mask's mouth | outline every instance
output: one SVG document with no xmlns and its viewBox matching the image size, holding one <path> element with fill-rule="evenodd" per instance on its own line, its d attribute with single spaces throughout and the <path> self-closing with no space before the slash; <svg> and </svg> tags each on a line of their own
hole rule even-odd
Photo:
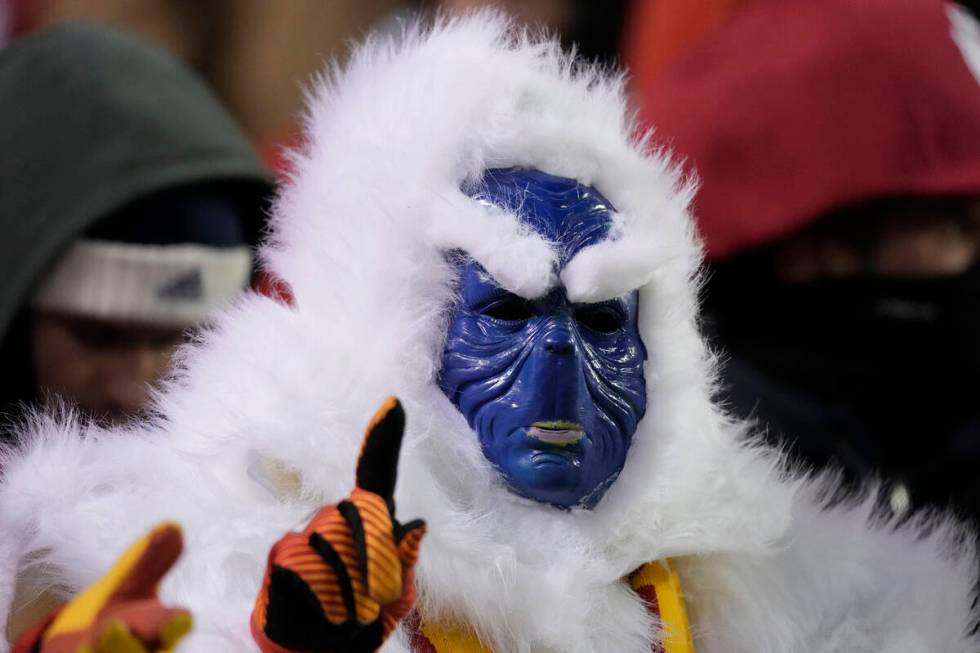
<svg viewBox="0 0 980 653">
<path fill-rule="evenodd" d="M 559 446 L 565 446 L 577 443 L 585 436 L 585 429 L 579 424 L 571 421 L 557 420 L 555 421 L 541 421 L 533 423 L 527 430 L 527 435 L 548 444 Z"/>
</svg>

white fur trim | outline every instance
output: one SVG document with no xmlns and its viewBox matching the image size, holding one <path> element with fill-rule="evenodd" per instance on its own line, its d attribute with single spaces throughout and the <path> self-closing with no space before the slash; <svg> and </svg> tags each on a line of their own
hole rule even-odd
<svg viewBox="0 0 980 653">
<path fill-rule="evenodd" d="M 974 76 L 980 83 L 980 23 L 967 9 L 950 2 L 947 6 L 947 12 L 951 25 L 951 37 L 963 55 L 964 61 Z"/>
<path fill-rule="evenodd" d="M 180 244 L 163 246 L 83 239 L 72 245 L 48 274 L 35 293 L 32 302 L 34 307 L 94 317 L 188 327 L 200 323 L 216 307 L 230 300 L 247 286 L 251 267 L 251 256 L 247 247 L 222 248 L 193 244 Z"/>
<path fill-rule="evenodd" d="M 698 333 L 696 290 L 700 252 L 685 208 L 690 191 L 664 157 L 636 136 L 620 78 L 571 64 L 555 43 L 514 30 L 496 13 L 440 22 L 431 32 L 410 26 L 399 41 L 370 40 L 316 86 L 307 118 L 308 143 L 292 156 L 295 172 L 275 207 L 273 238 L 263 252 L 265 263 L 295 291 L 295 308 L 250 293 L 221 313 L 210 333 L 180 351 L 181 371 L 156 400 L 159 421 L 109 433 L 42 417 L 18 453 L 7 456 L 0 494 L 0 533 L 16 533 L 12 551 L 42 552 L 64 583 L 77 588 L 97 578 L 131 539 L 162 518 L 178 519 L 186 529 L 187 553 L 160 589 L 166 600 L 192 608 L 196 626 L 179 653 L 238 653 L 257 650 L 248 636 L 248 616 L 271 543 L 317 505 L 348 494 L 365 422 L 388 393 L 401 397 L 408 419 L 396 497 L 400 519 L 424 517 L 429 525 L 418 568 L 420 603 L 426 613 L 464 619 L 499 653 L 648 653 L 656 625 L 620 578 L 649 560 L 672 555 L 681 567 L 699 653 L 976 653 L 978 640 L 966 634 L 976 561 L 948 521 L 927 535 L 917 523 L 898 531 L 872 520 L 867 504 L 825 507 L 812 482 L 783 475 L 779 453 L 745 442 L 746 425 L 733 423 L 712 403 L 714 359 Z M 483 456 L 473 432 L 436 385 L 448 314 L 458 297 L 446 249 L 465 248 L 511 289 L 532 296 L 553 284 L 550 246 L 458 191 L 485 168 L 530 166 L 595 186 L 617 209 L 616 241 L 583 251 L 565 271 L 565 281 L 577 298 L 598 298 L 639 285 L 639 324 L 647 349 L 648 406 L 621 475 L 595 510 L 561 511 L 513 496 Z M 303 482 L 296 496 L 278 498 L 250 474 L 258 459 L 298 473 Z M 383 650 L 405 653 L 404 641 L 394 638 Z"/>
</svg>

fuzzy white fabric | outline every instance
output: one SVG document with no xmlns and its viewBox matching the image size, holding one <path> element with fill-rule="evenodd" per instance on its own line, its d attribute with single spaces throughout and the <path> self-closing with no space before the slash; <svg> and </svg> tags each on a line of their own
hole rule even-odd
<svg viewBox="0 0 980 653">
<path fill-rule="evenodd" d="M 963 55 L 964 61 L 974 76 L 980 83 L 980 22 L 966 9 L 956 4 L 950 3 L 946 7 L 951 27 L 951 37 Z"/>
<path fill-rule="evenodd" d="M 268 266 L 293 287 L 295 309 L 251 294 L 220 315 L 213 330 L 181 352 L 181 370 L 155 400 L 160 416 L 151 424 L 105 433 L 63 418 L 39 418 L 21 451 L 7 455 L 0 499 L 0 607 L 9 604 L 15 571 L 29 563 L 46 571 L 52 585 L 74 590 L 96 579 L 128 542 L 161 519 L 177 519 L 185 528 L 188 551 L 162 586 L 162 596 L 195 612 L 195 629 L 179 650 L 184 653 L 255 652 L 246 624 L 271 543 L 323 501 L 337 501 L 349 491 L 364 423 L 388 393 L 401 397 L 409 419 L 396 495 L 402 520 L 422 516 L 430 523 L 419 566 L 420 605 L 427 616 L 468 622 L 499 653 L 647 652 L 656 630 L 640 601 L 619 579 L 646 561 L 673 555 L 681 570 L 699 653 L 977 652 L 980 644 L 967 635 L 976 562 L 963 534 L 947 522 L 898 528 L 872 520 L 868 502 L 826 508 L 817 483 L 786 477 L 777 453 L 744 443 L 744 426 L 730 422 L 711 401 L 713 361 L 696 328 L 696 277 L 701 255 L 685 208 L 693 190 L 635 133 L 620 78 L 573 65 L 554 42 L 513 31 L 502 17 L 486 13 L 440 23 L 430 31 L 410 27 L 397 41 L 371 40 L 319 83 L 310 100 L 306 146 L 294 155 L 295 172 L 275 208 L 273 237 L 262 253 Z M 459 187 L 488 167 L 529 166 L 596 186 L 618 209 L 614 239 L 582 251 L 561 274 L 572 298 L 589 302 L 639 287 L 642 335 L 648 348 L 648 406 L 621 476 L 594 510 L 563 511 L 517 498 L 503 487 L 464 420 L 436 386 L 448 311 L 455 301 L 454 272 L 445 251 L 464 249 L 509 290 L 533 298 L 555 284 L 553 248 L 511 216 L 465 197 Z M 295 471 L 303 482 L 297 495 L 275 496 L 262 474 L 271 467 Z M 396 636 L 383 649 L 406 652 L 406 643 Z"/>
</svg>

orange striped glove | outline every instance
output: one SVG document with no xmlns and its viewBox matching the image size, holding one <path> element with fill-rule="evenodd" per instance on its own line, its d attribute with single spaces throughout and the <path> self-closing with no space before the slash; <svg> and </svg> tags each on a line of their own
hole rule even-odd
<svg viewBox="0 0 980 653">
<path fill-rule="evenodd" d="M 404 411 L 393 396 L 386 401 L 368 426 L 358 463 L 355 487 L 347 499 L 321 509 L 301 532 L 290 532 L 274 544 L 269 555 L 265 576 L 251 618 L 252 635 L 264 653 L 368 653 L 375 652 L 411 609 L 415 599 L 414 568 L 426 524 L 420 519 L 402 525 L 395 519 L 393 498 L 398 458 L 404 426 Z"/>
<path fill-rule="evenodd" d="M 183 549 L 181 530 L 176 524 L 165 523 L 155 528 L 132 545 L 118 560 L 108 573 L 61 608 L 23 635 L 14 647 L 11 653 L 169 653 L 191 627 L 191 616 L 187 610 L 163 606 L 156 595 L 158 582 L 175 562 Z"/>
</svg>

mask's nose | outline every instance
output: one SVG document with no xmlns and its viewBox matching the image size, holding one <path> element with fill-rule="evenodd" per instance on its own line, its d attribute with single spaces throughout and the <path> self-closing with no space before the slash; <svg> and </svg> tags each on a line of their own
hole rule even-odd
<svg viewBox="0 0 980 653">
<path fill-rule="evenodd" d="M 548 354 L 565 356 L 575 354 L 576 350 L 576 345 L 571 331 L 566 324 L 562 323 L 555 326 L 546 332 L 543 338 L 543 348 Z"/>
<path fill-rule="evenodd" d="M 554 319 L 548 321 L 535 346 L 529 362 L 529 373 L 527 381 L 531 388 L 535 405 L 531 411 L 538 420 L 559 420 L 582 421 L 588 400 L 581 351 L 573 330 L 567 319 Z"/>
</svg>

